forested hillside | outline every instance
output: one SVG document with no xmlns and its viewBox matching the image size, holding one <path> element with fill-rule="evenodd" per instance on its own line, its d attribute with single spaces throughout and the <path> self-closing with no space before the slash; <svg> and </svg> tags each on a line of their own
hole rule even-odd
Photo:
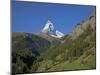
<svg viewBox="0 0 100 75">
<path fill-rule="evenodd" d="M 12 65 L 13 63 L 12 68 L 12 72 L 15 73 L 23 73 L 32 72 L 30 70 L 33 63 L 35 63 L 35 62 L 40 55 L 40 53 L 44 52 L 44 50 L 48 49 L 50 45 L 50 42 L 46 40 L 45 39 L 35 35 L 31 33 L 23 33 L 19 32 L 16 32 L 12 33 Z"/>
</svg>

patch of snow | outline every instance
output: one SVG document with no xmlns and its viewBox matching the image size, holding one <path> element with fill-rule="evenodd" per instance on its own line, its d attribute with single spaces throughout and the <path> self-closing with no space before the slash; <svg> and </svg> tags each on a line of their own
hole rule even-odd
<svg viewBox="0 0 100 75">
<path fill-rule="evenodd" d="M 56 29 L 56 33 L 57 37 L 61 38 L 62 37 L 65 35 L 61 32 L 57 30 Z"/>
</svg>

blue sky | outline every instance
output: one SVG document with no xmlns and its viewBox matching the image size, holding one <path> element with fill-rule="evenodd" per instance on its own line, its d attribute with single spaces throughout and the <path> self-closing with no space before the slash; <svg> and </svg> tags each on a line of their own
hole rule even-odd
<svg viewBox="0 0 100 75">
<path fill-rule="evenodd" d="M 12 14 L 11 12 L 12 18 L 12 31 L 15 32 L 40 32 L 44 26 L 47 21 L 47 20 L 51 20 L 54 24 L 54 27 L 58 30 L 64 33 L 65 34 L 66 34 L 72 31 L 77 23 L 79 23 L 84 20 L 88 19 L 92 12 L 95 8 L 95 6 L 85 6 L 79 5 L 63 4 L 57 4 L 43 3 L 33 2 L 17 1 L 12 1 Z"/>
</svg>

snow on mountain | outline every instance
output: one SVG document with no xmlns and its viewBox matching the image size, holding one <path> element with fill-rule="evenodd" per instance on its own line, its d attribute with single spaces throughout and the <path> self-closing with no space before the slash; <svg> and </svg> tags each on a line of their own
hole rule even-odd
<svg viewBox="0 0 100 75">
<path fill-rule="evenodd" d="M 56 38 L 60 38 L 64 36 L 65 35 L 61 32 L 55 29 L 53 23 L 49 20 L 48 20 L 44 27 L 42 31 L 42 33 L 44 33 Z"/>
<path fill-rule="evenodd" d="M 48 20 L 44 27 L 42 31 L 44 33 L 48 33 L 49 31 L 53 31 L 54 29 L 53 23 L 52 22 Z"/>
<path fill-rule="evenodd" d="M 56 35 L 60 38 L 64 36 L 65 35 L 61 32 L 57 30 L 56 31 Z"/>
</svg>

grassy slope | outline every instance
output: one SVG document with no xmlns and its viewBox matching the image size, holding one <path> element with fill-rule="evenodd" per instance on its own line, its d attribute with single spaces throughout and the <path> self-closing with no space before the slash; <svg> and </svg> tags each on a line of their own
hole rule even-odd
<svg viewBox="0 0 100 75">
<path fill-rule="evenodd" d="M 60 54 L 59 54 L 56 56 L 52 58 L 56 58 L 55 57 L 59 56 L 58 60 L 60 61 L 56 62 L 55 63 L 54 65 L 54 61 L 52 59 L 46 58 L 47 59 L 43 60 L 44 61 L 39 64 L 41 64 L 37 71 L 38 72 L 43 72 L 47 71 L 45 72 L 52 71 L 58 71 L 69 70 L 73 70 L 88 69 L 95 69 L 96 67 L 96 60 L 95 51 L 95 47 L 93 46 L 94 47 L 90 48 L 84 52 L 81 56 L 71 62 L 69 61 L 71 60 L 63 60 L 64 57 Z M 48 56 L 47 57 L 50 55 L 48 53 Z M 50 52 L 52 53 L 51 50 Z"/>
</svg>

